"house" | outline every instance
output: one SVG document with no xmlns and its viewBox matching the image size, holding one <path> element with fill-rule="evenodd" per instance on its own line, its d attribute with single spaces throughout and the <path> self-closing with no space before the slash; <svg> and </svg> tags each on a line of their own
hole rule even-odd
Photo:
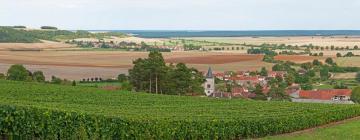
<svg viewBox="0 0 360 140">
<path fill-rule="evenodd" d="M 222 80 L 226 79 L 225 78 L 225 74 L 223 73 L 215 73 L 214 76 L 219 79 Z"/>
<path fill-rule="evenodd" d="M 235 97 L 251 98 L 253 98 L 257 95 L 248 91 L 250 90 L 246 89 L 248 88 L 243 87 L 234 87 L 236 88 L 232 88 L 232 96 Z"/>
<path fill-rule="evenodd" d="M 298 98 L 293 99 L 294 102 L 307 102 L 326 103 L 354 103 L 350 100 L 351 96 L 352 90 L 348 89 L 328 89 L 324 90 L 310 90 L 308 91 L 304 90 L 300 90 L 298 97 Z"/>
<path fill-rule="evenodd" d="M 263 78 L 259 78 L 258 76 L 243 76 L 239 77 L 230 77 L 229 80 L 232 81 L 236 84 L 240 86 L 255 86 L 255 85 L 260 83 Z"/>
<path fill-rule="evenodd" d="M 284 77 L 286 76 L 287 72 L 285 71 L 269 71 L 268 73 L 268 77 L 274 78 L 279 77 L 285 78 Z"/>
</svg>

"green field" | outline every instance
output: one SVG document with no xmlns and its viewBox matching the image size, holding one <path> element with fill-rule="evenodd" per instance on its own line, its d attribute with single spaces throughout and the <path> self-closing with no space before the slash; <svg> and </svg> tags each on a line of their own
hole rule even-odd
<svg viewBox="0 0 360 140">
<path fill-rule="evenodd" d="M 7 135 L 17 138 L 25 135 L 29 138 L 52 139 L 56 138 L 65 139 L 79 139 L 83 138 L 102 139 L 116 138 L 125 139 L 231 139 L 257 137 L 286 133 L 304 129 L 360 115 L 360 105 L 303 104 L 286 102 L 264 102 L 241 100 L 218 99 L 202 97 L 184 97 L 124 92 L 126 91 L 107 91 L 89 87 L 79 86 L 74 87 L 68 86 L 17 82 L 0 80 L 0 135 Z"/>
<path fill-rule="evenodd" d="M 337 125 L 323 128 L 319 128 L 309 131 L 301 132 L 303 133 L 285 135 L 281 136 L 276 136 L 264 138 L 264 140 L 315 140 L 341 140 L 345 139 L 350 140 L 356 140 L 360 138 L 360 132 L 359 134 L 360 128 L 360 120 L 359 119 L 346 122 L 342 124 Z"/>
</svg>

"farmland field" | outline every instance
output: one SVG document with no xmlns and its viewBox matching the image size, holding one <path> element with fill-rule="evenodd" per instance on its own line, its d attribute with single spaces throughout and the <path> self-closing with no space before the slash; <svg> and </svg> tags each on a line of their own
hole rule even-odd
<svg viewBox="0 0 360 140">
<path fill-rule="evenodd" d="M 300 46 L 303 45 L 307 45 L 312 44 L 316 46 L 331 46 L 333 45 L 337 47 L 344 47 L 348 46 L 351 48 L 355 46 L 356 45 L 360 46 L 360 37 L 356 36 L 349 37 L 341 36 L 333 36 L 329 37 L 321 36 L 298 36 L 294 37 L 201 37 L 189 38 L 187 39 L 199 40 L 203 40 L 215 42 L 233 43 L 236 44 L 243 44 L 243 43 L 255 45 L 260 45 L 264 43 L 273 44 L 277 44 L 296 45 Z"/>
<path fill-rule="evenodd" d="M 228 139 L 256 137 L 285 133 L 304 129 L 353 117 L 360 115 L 360 105 L 305 104 L 281 102 L 264 102 L 241 100 L 232 100 L 201 97 L 184 97 L 125 92 L 121 91 L 106 91 L 94 88 L 65 86 L 7 81 L 0 81 L 0 114 L 1 121 L 0 133 L 12 136 L 25 135 L 32 138 L 39 137 L 46 139 L 59 138 L 94 138 L 151 139 Z"/>
<path fill-rule="evenodd" d="M 73 80 L 80 80 L 81 78 L 85 78 L 99 76 L 106 78 L 112 78 L 121 73 L 127 73 L 127 69 L 132 68 L 132 61 L 138 58 L 146 58 L 149 52 L 134 52 L 112 51 L 0 51 L 0 73 L 4 73 L 8 69 L 10 64 L 25 64 L 33 70 L 43 70 L 47 77 L 54 75 Z M 188 63 L 189 66 L 194 67 L 202 71 L 207 70 L 209 66 L 213 67 L 214 71 L 235 70 L 257 70 L 264 66 L 269 68 L 273 64 L 262 63 L 261 56 L 255 55 L 249 55 L 241 53 L 223 52 L 172 52 L 170 53 L 163 53 L 164 57 L 167 62 L 183 62 Z M 62 70 L 57 70 L 56 68 L 60 69 Z"/>
<path fill-rule="evenodd" d="M 323 61 L 328 57 L 319 57 L 304 55 L 278 55 L 274 57 L 275 60 L 288 61 L 294 62 L 296 63 L 300 63 L 311 62 L 315 59 L 317 59 L 321 61 Z"/>
</svg>

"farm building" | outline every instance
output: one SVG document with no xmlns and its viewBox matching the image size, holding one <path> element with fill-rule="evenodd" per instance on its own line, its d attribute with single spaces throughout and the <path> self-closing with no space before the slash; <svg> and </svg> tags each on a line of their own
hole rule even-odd
<svg viewBox="0 0 360 140">
<path fill-rule="evenodd" d="M 301 90 L 298 95 L 291 95 L 294 97 L 293 101 L 296 102 L 305 102 L 324 103 L 352 103 L 351 99 L 350 101 L 352 90 L 348 89 L 328 89 L 326 90 L 310 90 L 312 91 Z"/>
</svg>

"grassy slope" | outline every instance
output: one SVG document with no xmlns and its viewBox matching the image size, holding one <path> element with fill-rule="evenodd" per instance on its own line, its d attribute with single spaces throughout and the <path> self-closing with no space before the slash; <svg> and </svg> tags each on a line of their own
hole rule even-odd
<svg viewBox="0 0 360 140">
<path fill-rule="evenodd" d="M 334 139 L 338 140 L 345 139 L 360 139 L 360 132 L 359 134 L 360 128 L 360 120 L 359 119 L 346 122 L 342 124 L 324 128 L 318 128 L 312 131 L 296 134 L 292 134 L 281 136 L 277 136 L 264 138 L 264 140 L 310 140 L 308 139 L 317 140 L 327 140 Z"/>
</svg>

